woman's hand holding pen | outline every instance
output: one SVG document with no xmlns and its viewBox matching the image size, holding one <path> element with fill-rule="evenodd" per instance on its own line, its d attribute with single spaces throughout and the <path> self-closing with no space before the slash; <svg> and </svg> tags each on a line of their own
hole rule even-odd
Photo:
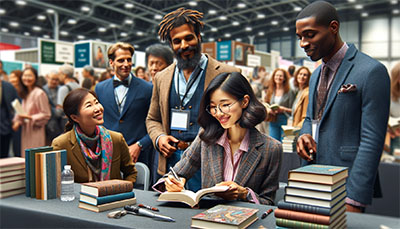
<svg viewBox="0 0 400 229">
<path fill-rule="evenodd" d="M 186 180 L 185 178 L 181 177 L 180 178 L 181 181 L 179 181 L 176 179 L 175 179 L 173 175 L 168 175 L 168 176 L 165 180 L 165 186 L 167 191 L 170 192 L 179 192 L 185 189 L 184 188 L 184 187 Z"/>
<path fill-rule="evenodd" d="M 316 147 L 316 143 L 315 141 L 310 134 L 304 134 L 300 136 L 297 141 L 297 154 L 302 158 L 308 161 L 313 161 L 314 157 L 315 159 Z"/>
<path fill-rule="evenodd" d="M 215 193 L 215 195 L 220 197 L 226 200 L 238 200 L 236 199 L 246 200 L 247 195 L 248 191 L 247 189 L 243 187 L 232 181 L 226 181 L 216 184 L 216 186 L 230 186 L 230 187 L 227 191 L 218 193 Z"/>
</svg>

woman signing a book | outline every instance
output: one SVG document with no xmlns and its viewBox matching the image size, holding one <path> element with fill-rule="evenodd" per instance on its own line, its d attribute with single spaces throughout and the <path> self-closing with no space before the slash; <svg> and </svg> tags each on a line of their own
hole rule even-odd
<svg viewBox="0 0 400 229">
<path fill-rule="evenodd" d="M 121 133 L 108 130 L 101 125 L 104 123 L 103 116 L 103 106 L 99 103 L 96 93 L 83 88 L 79 88 L 72 91 L 67 95 L 63 103 L 64 114 L 68 117 L 68 122 L 65 127 L 65 133 L 54 139 L 52 143 L 54 150 L 63 149 L 67 149 L 67 164 L 71 165 L 74 175 L 75 182 L 81 183 L 114 179 L 122 179 L 121 172 L 123 173 L 123 179 L 128 180 L 134 183 L 136 181 L 137 171 L 130 156 L 128 147 Z"/>
<path fill-rule="evenodd" d="M 198 121 L 201 127 L 198 135 L 194 141 L 184 153 L 180 161 L 176 163 L 173 169 L 180 178 L 179 182 L 171 173 L 164 179 L 165 189 L 170 192 L 178 192 L 184 189 L 185 183 L 197 170 L 201 169 L 202 175 L 202 188 L 225 185 L 230 187 L 226 192 L 214 193 L 225 200 L 239 200 L 270 205 L 274 204 L 275 193 L 278 188 L 278 180 L 282 150 L 281 144 L 272 138 L 264 135 L 254 128 L 267 117 L 265 107 L 257 100 L 247 79 L 238 72 L 232 73 L 222 73 L 213 79 L 204 93 L 201 101 Z M 163 186 L 160 179 L 153 188 L 162 190 Z"/>
</svg>

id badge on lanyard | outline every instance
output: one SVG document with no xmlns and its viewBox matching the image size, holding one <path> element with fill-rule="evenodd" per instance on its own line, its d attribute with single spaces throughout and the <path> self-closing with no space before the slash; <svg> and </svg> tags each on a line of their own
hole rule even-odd
<svg viewBox="0 0 400 229">
<path fill-rule="evenodd" d="M 170 129 L 172 130 L 176 130 L 187 131 L 189 126 L 189 124 L 190 110 L 171 109 L 171 124 Z"/>
</svg>

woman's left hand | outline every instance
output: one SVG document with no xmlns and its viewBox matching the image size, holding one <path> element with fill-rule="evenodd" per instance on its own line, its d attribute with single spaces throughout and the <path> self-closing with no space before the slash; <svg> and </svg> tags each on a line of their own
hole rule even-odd
<svg viewBox="0 0 400 229">
<path fill-rule="evenodd" d="M 31 120 L 32 118 L 32 116 L 31 115 L 27 115 L 19 114 L 18 116 L 20 117 L 18 118 L 25 119 Z"/>
<path fill-rule="evenodd" d="M 226 181 L 216 184 L 216 186 L 230 186 L 230 187 L 227 191 L 220 193 L 216 193 L 214 194 L 226 200 L 238 200 L 236 199 L 246 200 L 247 194 L 248 193 L 247 189 L 243 187 L 232 181 Z"/>
</svg>

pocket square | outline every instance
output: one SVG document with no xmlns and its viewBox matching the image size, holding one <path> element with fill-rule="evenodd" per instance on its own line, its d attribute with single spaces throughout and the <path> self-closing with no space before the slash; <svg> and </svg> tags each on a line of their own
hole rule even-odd
<svg viewBox="0 0 400 229">
<path fill-rule="evenodd" d="M 342 85 L 340 89 L 339 89 L 337 93 L 339 94 L 341 93 L 345 93 L 355 91 L 357 90 L 357 88 L 355 84 L 346 84 Z"/>
</svg>

